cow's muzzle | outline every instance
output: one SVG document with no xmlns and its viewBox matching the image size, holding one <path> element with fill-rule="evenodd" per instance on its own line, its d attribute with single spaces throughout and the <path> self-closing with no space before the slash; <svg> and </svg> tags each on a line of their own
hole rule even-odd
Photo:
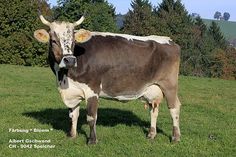
<svg viewBox="0 0 236 157">
<path fill-rule="evenodd" d="M 60 68 L 68 68 L 77 67 L 77 60 L 75 56 L 69 55 L 68 56 L 64 56 L 61 61 L 59 65 Z"/>
</svg>

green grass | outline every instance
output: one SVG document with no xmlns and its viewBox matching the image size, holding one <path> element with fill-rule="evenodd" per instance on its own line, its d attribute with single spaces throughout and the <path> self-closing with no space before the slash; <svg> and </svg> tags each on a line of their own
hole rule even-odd
<svg viewBox="0 0 236 157">
<path fill-rule="evenodd" d="M 0 133 L 0 156 L 3 157 L 54 157 L 88 157 L 92 156 L 111 157 L 121 156 L 128 157 L 146 157 L 191 156 L 220 156 L 236 156 L 236 126 L 235 122 L 236 116 L 236 81 L 229 81 L 216 79 L 189 77 L 180 77 L 180 86 L 179 93 L 182 104 L 181 113 L 181 128 L 182 138 L 180 143 L 176 144 L 170 143 L 170 139 L 172 128 L 170 116 L 165 102 L 161 104 L 160 113 L 158 119 L 158 134 L 157 138 L 151 141 L 145 138 L 149 125 L 149 115 L 148 111 L 144 110 L 143 104 L 139 101 L 133 101 L 126 103 L 117 102 L 100 99 L 100 105 L 98 113 L 97 132 L 99 143 L 94 146 L 87 146 L 86 144 L 89 128 L 86 122 L 86 115 L 85 104 L 82 105 L 78 128 L 79 136 L 73 140 L 67 138 L 65 133 L 69 130 L 68 113 L 67 109 L 62 102 L 56 89 L 55 78 L 49 68 L 26 67 L 6 65 L 0 65 Z M 9 139 L 50 139 L 52 144 L 56 146 L 54 149 L 8 149 Z M 35 128 L 46 129 L 52 128 L 54 130 L 47 133 L 16 133 L 8 132 L 8 128 L 21 129 L 31 129 Z"/>
<path fill-rule="evenodd" d="M 215 20 L 203 19 L 203 20 L 205 23 L 206 24 L 209 26 L 210 26 L 211 22 L 214 21 L 218 24 L 221 29 L 222 33 L 226 36 L 225 37 L 227 40 L 234 39 L 236 38 L 236 32 L 235 30 L 236 26 L 236 22 L 228 21 Z"/>
</svg>

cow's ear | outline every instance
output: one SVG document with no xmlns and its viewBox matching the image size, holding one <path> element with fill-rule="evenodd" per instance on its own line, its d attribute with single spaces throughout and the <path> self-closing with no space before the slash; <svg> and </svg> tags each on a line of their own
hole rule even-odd
<svg viewBox="0 0 236 157">
<path fill-rule="evenodd" d="M 47 31 L 43 29 L 38 29 L 40 30 L 36 30 L 34 33 L 34 37 L 40 42 L 45 43 L 49 42 L 50 37 L 49 36 L 48 32 Z"/>
<path fill-rule="evenodd" d="M 92 36 L 90 31 L 83 29 L 81 29 L 75 33 L 75 41 L 79 43 L 82 43 L 86 42 L 91 39 Z"/>
</svg>

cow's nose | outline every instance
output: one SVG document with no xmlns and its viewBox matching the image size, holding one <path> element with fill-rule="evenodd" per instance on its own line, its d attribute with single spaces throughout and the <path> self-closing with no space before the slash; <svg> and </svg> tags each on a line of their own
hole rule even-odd
<svg viewBox="0 0 236 157">
<path fill-rule="evenodd" d="M 76 67 L 77 66 L 76 57 L 72 56 L 65 56 L 63 59 L 64 65 L 65 63 L 66 68 Z"/>
</svg>

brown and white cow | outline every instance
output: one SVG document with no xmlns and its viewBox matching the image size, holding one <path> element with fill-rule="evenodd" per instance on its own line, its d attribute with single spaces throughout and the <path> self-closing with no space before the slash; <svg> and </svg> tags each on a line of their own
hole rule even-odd
<svg viewBox="0 0 236 157">
<path fill-rule="evenodd" d="M 163 97 L 163 93 L 166 98 L 173 122 L 173 132 L 172 141 L 180 141 L 179 114 L 181 105 L 177 95 L 179 66 L 180 62 L 180 47 L 172 41 L 169 37 L 157 36 L 150 36 L 142 37 L 123 34 L 119 34 L 100 32 L 92 32 L 82 29 L 75 31 L 75 27 L 82 23 L 85 17 L 74 23 L 62 22 L 48 22 L 41 14 L 40 18 L 43 23 L 51 28 L 48 32 L 42 29 L 35 31 L 34 35 L 37 40 L 44 43 L 49 43 L 49 58 L 50 66 L 57 78 L 58 89 L 61 95 L 63 102 L 70 108 L 69 113 L 71 120 L 71 126 L 70 137 L 76 137 L 77 133 L 77 121 L 79 114 L 79 103 L 84 99 L 87 104 L 87 120 L 90 127 L 90 135 L 88 143 L 93 144 L 97 143 L 96 130 L 96 126 L 98 103 L 98 97 L 112 98 L 119 100 L 131 100 L 140 98 L 144 98 L 150 106 L 151 122 L 151 126 L 149 132 L 148 137 L 152 139 L 156 136 L 156 124 L 159 104 Z"/>
</svg>

